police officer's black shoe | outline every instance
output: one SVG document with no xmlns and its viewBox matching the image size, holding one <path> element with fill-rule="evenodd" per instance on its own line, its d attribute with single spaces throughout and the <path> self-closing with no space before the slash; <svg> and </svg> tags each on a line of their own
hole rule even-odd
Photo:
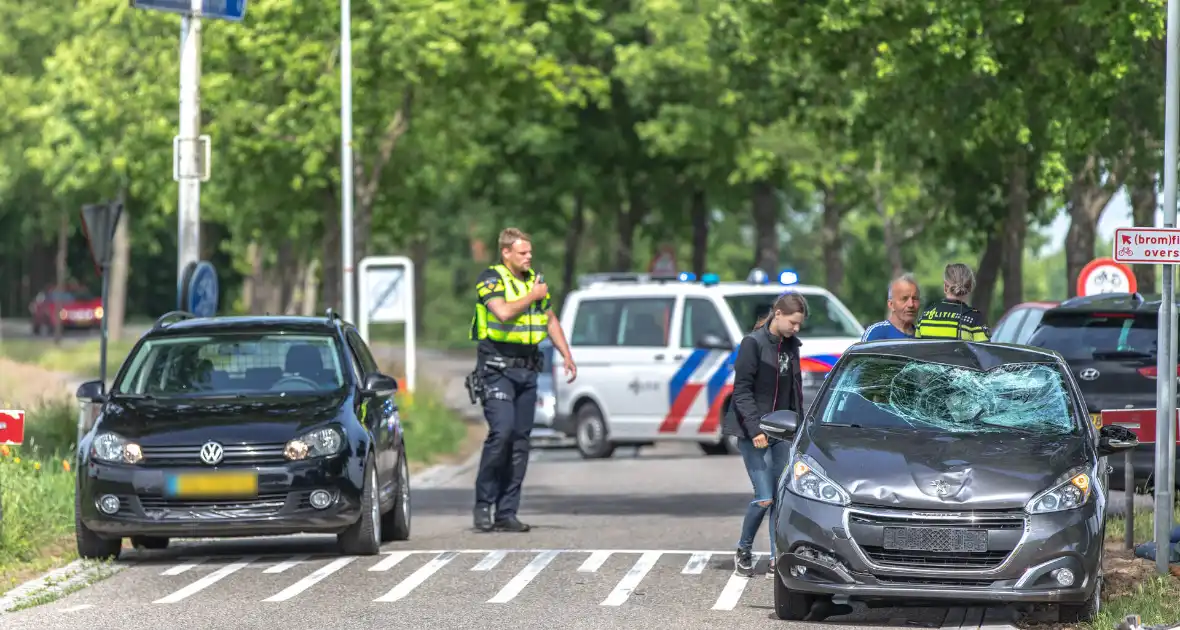
<svg viewBox="0 0 1180 630">
<path fill-rule="evenodd" d="M 493 531 L 494 527 L 490 509 L 490 506 L 476 506 L 473 511 L 474 526 L 478 530 L 484 532 L 489 532 Z"/>
<path fill-rule="evenodd" d="M 522 533 L 530 530 L 532 528 L 527 524 L 523 523 L 514 516 L 511 516 L 506 518 L 496 520 L 495 527 L 498 531 L 515 532 Z"/>
</svg>

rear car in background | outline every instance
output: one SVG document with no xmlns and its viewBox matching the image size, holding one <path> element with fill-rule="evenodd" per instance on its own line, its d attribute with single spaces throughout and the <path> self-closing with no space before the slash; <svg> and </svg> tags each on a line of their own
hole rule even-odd
<svg viewBox="0 0 1180 630">
<path fill-rule="evenodd" d="M 572 445 L 572 439 L 554 428 L 556 398 L 555 391 L 555 380 L 564 376 L 554 372 L 553 359 L 556 349 L 548 338 L 538 346 L 544 360 L 537 381 L 537 398 L 533 429 L 530 436 L 531 441 L 534 446 L 545 446 L 556 447 Z"/>
<path fill-rule="evenodd" d="M 1070 299 L 1044 312 L 1039 326 L 1026 344 L 1055 351 L 1062 355 L 1076 378 L 1095 426 L 1101 423 L 1100 412 L 1105 409 L 1156 408 L 1157 375 L 1158 298 L 1150 299 L 1138 293 L 1112 293 Z M 1154 468 L 1154 444 L 1139 445 L 1132 455 L 1136 486 L 1151 485 Z M 1124 457 L 1112 458 L 1111 488 L 1124 489 Z"/>
<path fill-rule="evenodd" d="M 32 335 L 52 334 L 55 327 L 55 320 L 61 322 L 63 330 L 96 330 L 100 328 L 104 315 L 101 297 L 94 295 L 84 288 L 77 286 L 50 288 L 37 294 L 29 306 Z"/>
<path fill-rule="evenodd" d="M 1045 312 L 1057 306 L 1060 302 L 1026 302 L 1017 305 L 1008 310 L 997 323 L 991 334 L 991 341 L 998 343 L 1026 344 L 1039 325 Z"/>
<path fill-rule="evenodd" d="M 336 534 L 343 554 L 375 555 L 383 541 L 408 539 L 410 532 L 410 491 L 405 439 L 396 401 L 397 381 L 380 372 L 369 349 L 354 328 L 329 312 L 327 317 L 231 317 L 201 318 L 165 316 L 137 342 L 115 377 L 110 392 L 104 394 L 101 381 L 84 382 L 78 389 L 78 399 L 99 405 L 99 414 L 79 440 L 76 471 L 76 540 L 82 558 L 117 558 L 124 536 L 139 548 L 165 548 L 174 537 L 197 538 L 319 533 Z"/>
<path fill-rule="evenodd" d="M 1101 606 L 1106 505 L 1105 458 L 1136 446 L 1135 434 L 1120 426 L 1093 427 L 1071 370 L 1059 354 L 1026 346 L 934 340 L 885 340 L 855 345 L 839 361 L 815 404 L 802 417 L 789 410 L 766 415 L 760 425 L 768 435 L 792 441 L 790 458 L 775 499 L 780 508 L 772 525 L 777 549 L 774 601 L 778 618 L 796 620 L 855 601 L 882 606 L 927 606 L 960 602 L 971 604 L 1057 604 L 1062 623 L 1090 622 Z"/>
<path fill-rule="evenodd" d="M 720 282 L 715 274 L 707 274 L 698 281 L 690 274 L 662 277 L 645 274 L 597 274 L 582 278 L 583 286 L 565 298 L 561 319 L 578 366 L 578 378 L 570 385 L 561 377 L 563 358 L 553 356 L 556 396 L 555 428 L 572 437 L 583 458 L 610 457 L 618 445 L 646 445 L 661 441 L 696 442 L 706 454 L 719 455 L 736 452 L 732 441 L 721 436 L 722 419 L 728 407 L 733 383 L 733 368 L 737 344 L 769 310 L 776 297 L 788 289 L 800 292 L 809 302 L 809 315 L 799 333 L 805 403 L 813 400 L 831 367 L 847 347 L 859 341 L 864 329 L 836 296 L 821 287 L 799 284 L 795 271 L 783 270 L 772 283 L 770 275 L 755 268 L 745 282 Z"/>
</svg>

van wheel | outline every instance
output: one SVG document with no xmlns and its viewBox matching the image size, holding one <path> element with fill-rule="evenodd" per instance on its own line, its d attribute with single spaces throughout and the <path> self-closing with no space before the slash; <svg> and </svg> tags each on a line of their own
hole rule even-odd
<svg viewBox="0 0 1180 630">
<path fill-rule="evenodd" d="M 615 445 L 610 442 L 606 424 L 600 409 L 593 402 L 587 402 L 580 406 L 577 411 L 575 423 L 575 435 L 576 447 L 583 458 L 588 459 L 608 458 L 614 453 Z"/>
<path fill-rule="evenodd" d="M 713 456 L 718 455 L 731 455 L 739 452 L 737 445 L 737 438 L 730 436 L 723 436 L 721 442 L 715 444 L 705 443 L 700 443 L 701 450 L 707 455 Z"/>
<path fill-rule="evenodd" d="M 777 561 L 774 578 L 774 603 L 776 615 L 780 620 L 799 621 L 805 619 L 810 613 L 816 598 L 810 594 L 793 591 L 784 585 L 781 576 L 777 574 Z"/>
</svg>

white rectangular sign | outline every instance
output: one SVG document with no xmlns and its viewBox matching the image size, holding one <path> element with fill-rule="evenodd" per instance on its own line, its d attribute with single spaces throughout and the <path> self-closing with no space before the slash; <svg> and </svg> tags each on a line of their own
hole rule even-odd
<svg viewBox="0 0 1180 630">
<path fill-rule="evenodd" d="M 1122 263 L 1157 264 L 1180 265 L 1180 229 L 1170 228 L 1126 227 L 1116 229 L 1114 236 L 1114 261 Z"/>
<path fill-rule="evenodd" d="M 370 268 L 365 275 L 363 289 L 369 296 L 367 307 L 368 312 L 362 315 L 375 322 L 404 322 L 407 318 L 406 307 L 411 299 L 405 294 L 409 283 L 405 281 L 405 268 L 387 267 L 385 268 Z"/>
</svg>

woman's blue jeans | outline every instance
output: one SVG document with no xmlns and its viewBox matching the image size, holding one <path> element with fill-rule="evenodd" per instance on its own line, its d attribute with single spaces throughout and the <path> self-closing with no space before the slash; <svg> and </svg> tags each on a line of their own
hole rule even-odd
<svg viewBox="0 0 1180 630">
<path fill-rule="evenodd" d="M 748 506 L 743 522 L 738 548 L 748 550 L 752 548 L 755 537 L 767 512 L 771 514 L 769 531 L 771 558 L 775 553 L 775 536 L 774 527 L 776 510 L 775 497 L 778 480 L 782 472 L 787 467 L 791 441 L 770 439 L 768 447 L 760 449 L 755 447 L 751 439 L 738 438 L 737 443 L 754 491 L 754 499 Z"/>
</svg>

